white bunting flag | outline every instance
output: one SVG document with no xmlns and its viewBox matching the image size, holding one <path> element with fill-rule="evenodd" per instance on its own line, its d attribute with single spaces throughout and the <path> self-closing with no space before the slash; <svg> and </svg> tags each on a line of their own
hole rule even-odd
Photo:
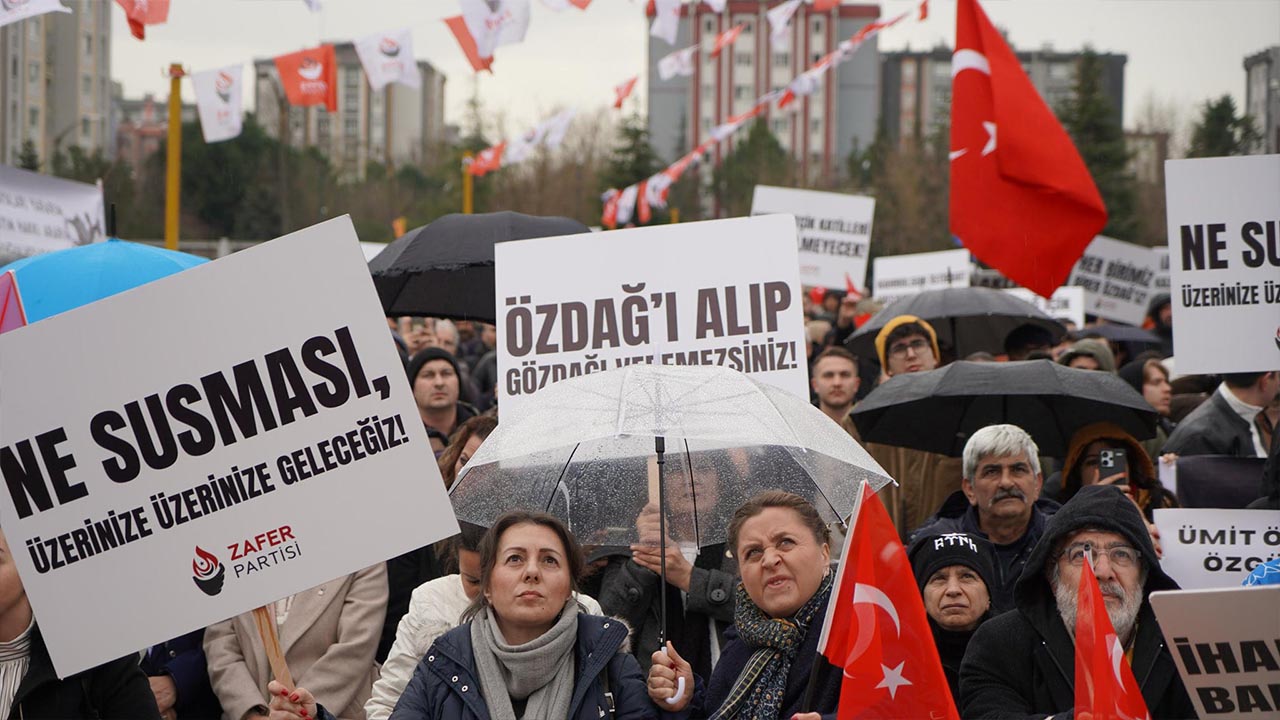
<svg viewBox="0 0 1280 720">
<path fill-rule="evenodd" d="M 725 9 L 727 0 L 704 0 L 705 3 L 711 8 L 713 12 L 720 13 Z"/>
<path fill-rule="evenodd" d="M 367 76 L 371 88 L 375 91 L 380 90 L 390 83 L 397 82 L 413 88 L 420 88 L 421 78 L 414 56 L 411 28 L 404 28 L 399 30 L 369 35 L 355 41 L 354 46 Z"/>
<path fill-rule="evenodd" d="M 494 49 L 503 45 L 518 43 L 523 41 L 528 28 L 530 17 L 530 0 L 459 0 L 465 24 L 476 42 L 478 56 L 483 58 L 492 56 Z"/>
<path fill-rule="evenodd" d="M 672 45 L 676 44 L 683 0 L 654 0 L 655 17 L 650 29 L 650 35 L 664 40 L 667 44 Z"/>
<path fill-rule="evenodd" d="M 695 69 L 693 57 L 698 48 L 697 45 L 673 52 L 661 58 L 657 64 L 659 78 L 664 81 L 676 76 L 691 76 Z"/>
<path fill-rule="evenodd" d="M 635 209 L 638 193 L 638 185 L 633 184 L 623 189 L 618 197 L 617 206 L 616 222 L 618 226 L 624 226 L 631 222 Z"/>
<path fill-rule="evenodd" d="M 568 109 L 554 115 L 535 126 L 518 138 L 509 142 L 504 157 L 504 166 L 521 162 L 529 157 L 538 146 L 554 149 L 562 143 L 569 125 L 576 114 L 576 110 Z"/>
<path fill-rule="evenodd" d="M 242 128 L 242 65 L 234 65 L 218 69 L 193 73 L 192 78 L 203 136 L 206 143 L 215 143 L 238 137 Z"/>
<path fill-rule="evenodd" d="M 23 1 L 5 0 L 0 3 L 0 27 L 45 13 L 56 12 L 71 13 L 71 9 L 63 6 L 59 0 L 27 0 Z"/>
<path fill-rule="evenodd" d="M 790 45 L 790 22 L 803 0 L 787 0 L 787 1 L 769 10 L 766 14 L 770 27 L 770 40 L 776 50 L 786 50 Z"/>
<path fill-rule="evenodd" d="M 321 0 L 303 0 L 304 2 L 312 13 L 319 13 L 322 9 L 322 4 Z"/>
</svg>

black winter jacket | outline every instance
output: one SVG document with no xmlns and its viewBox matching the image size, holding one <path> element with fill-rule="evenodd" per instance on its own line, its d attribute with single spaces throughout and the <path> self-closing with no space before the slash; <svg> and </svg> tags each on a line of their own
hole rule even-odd
<svg viewBox="0 0 1280 720">
<path fill-rule="evenodd" d="M 84 719 L 119 720 L 160 720 L 159 711 L 146 676 L 139 667 L 137 654 L 126 656 L 59 681 L 38 627 L 34 627 L 29 666 L 13 700 L 8 720 L 79 720 Z"/>
<path fill-rule="evenodd" d="M 1058 540 L 1086 526 L 1121 533 L 1140 552 L 1149 569 L 1132 649 L 1132 671 L 1153 718 L 1195 718 L 1195 712 L 1147 599 L 1152 591 L 1178 589 L 1177 584 L 1160 567 L 1146 526 L 1133 503 L 1115 486 L 1094 486 L 1083 488 L 1050 519 L 1015 588 L 1016 611 L 1000 615 L 980 626 L 969 644 L 960 671 L 960 715 L 965 718 L 1044 718 L 1047 714 L 1070 719 L 1074 704 L 1074 643 L 1061 618 L 1044 571 Z"/>
</svg>

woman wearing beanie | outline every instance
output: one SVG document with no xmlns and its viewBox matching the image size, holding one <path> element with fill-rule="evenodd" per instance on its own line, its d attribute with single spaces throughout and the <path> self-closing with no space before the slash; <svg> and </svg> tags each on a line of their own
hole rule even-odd
<svg viewBox="0 0 1280 720">
<path fill-rule="evenodd" d="M 953 700 L 959 700 L 959 669 L 970 639 L 981 624 L 991 617 L 989 586 L 994 573 L 992 557 L 993 548 L 986 539 L 967 533 L 948 533 L 923 536 L 912 545 L 909 555 Z"/>
</svg>

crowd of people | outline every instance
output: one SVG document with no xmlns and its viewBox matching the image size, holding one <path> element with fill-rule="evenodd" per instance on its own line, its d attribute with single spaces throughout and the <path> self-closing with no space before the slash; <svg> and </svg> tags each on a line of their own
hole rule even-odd
<svg viewBox="0 0 1280 720">
<path fill-rule="evenodd" d="M 526 509 L 512 510 L 487 528 L 463 524 L 461 534 L 278 601 L 271 606 L 294 688 L 275 680 L 252 614 L 245 614 L 65 679 L 57 679 L 4 537 L 0 533 L 0 718 L 136 718 L 248 720 L 514 718 L 835 718 L 842 677 L 816 650 L 835 576 L 831 529 L 805 498 L 775 489 L 756 495 L 734 511 L 721 544 L 695 549 L 668 547 L 662 584 L 657 510 L 649 506 L 638 518 L 631 547 L 588 548 L 556 517 Z M 959 458 L 875 442 L 864 447 L 897 483 L 878 492 L 905 545 L 954 702 L 962 718 L 1068 716 L 1073 709 L 1075 601 L 1085 562 L 1093 566 L 1111 620 L 1153 718 L 1196 716 L 1148 601 L 1150 592 L 1178 587 L 1161 568 L 1162 550 L 1152 511 L 1178 505 L 1157 469 L 1189 454 L 1268 458 L 1253 507 L 1280 509 L 1280 371 L 1201 377 L 1176 375 L 1167 296 L 1153 304 L 1148 324 L 1162 341 L 1142 347 L 1107 341 L 1083 326 L 1060 338 L 1037 326 L 1010 331 L 1003 351 L 958 359 L 989 361 L 1044 360 L 1121 377 L 1160 414 L 1157 435 L 1141 442 L 1104 417 L 1076 431 L 1063 457 L 1045 457 L 1025 429 L 994 424 L 970 435 Z M 495 329 L 490 325 L 404 318 L 390 323 L 413 396 L 448 488 L 497 426 Z M 874 308 L 830 292 L 806 306 L 812 399 L 817 408 L 862 443 L 849 413 L 873 386 L 893 376 L 933 370 L 956 359 L 927 319 L 906 315 L 889 319 L 875 339 L 876 357 L 855 357 L 844 343 Z M 1129 461 L 1114 473 L 1099 460 L 1119 450 Z"/>
</svg>

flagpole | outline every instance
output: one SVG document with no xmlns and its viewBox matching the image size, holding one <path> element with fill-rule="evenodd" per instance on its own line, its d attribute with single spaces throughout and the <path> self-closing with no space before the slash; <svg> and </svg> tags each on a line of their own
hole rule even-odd
<svg viewBox="0 0 1280 720">
<path fill-rule="evenodd" d="M 462 189 L 463 193 L 462 202 L 462 210 L 463 214 L 473 214 L 473 176 L 470 171 L 470 164 L 473 159 L 473 154 L 469 151 L 464 153 L 462 169 Z"/>
<path fill-rule="evenodd" d="M 170 92 L 168 107 L 168 135 L 167 146 L 165 212 L 165 247 L 170 250 L 177 250 L 179 237 L 181 158 L 181 106 L 180 81 L 185 74 L 181 63 L 171 63 L 169 68 Z"/>
</svg>

